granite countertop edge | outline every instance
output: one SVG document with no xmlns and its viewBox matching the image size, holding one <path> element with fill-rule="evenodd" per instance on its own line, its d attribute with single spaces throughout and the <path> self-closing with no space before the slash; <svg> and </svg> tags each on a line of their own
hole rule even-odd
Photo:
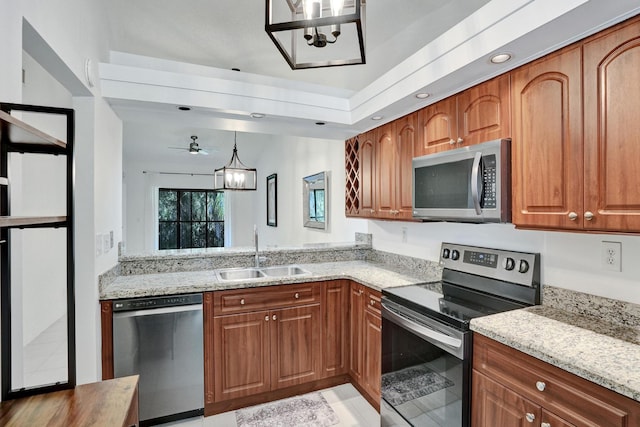
<svg viewBox="0 0 640 427">
<path fill-rule="evenodd" d="M 264 278 L 247 280 L 219 281 L 216 275 L 216 270 L 205 270 L 190 272 L 156 273 L 139 275 L 119 276 L 100 292 L 99 299 L 105 300 L 181 294 L 188 293 L 237 289 L 344 279 L 355 281 L 378 291 L 388 287 L 408 285 L 436 281 L 440 280 L 439 272 L 434 271 L 420 272 L 397 272 L 390 266 L 364 261 L 346 261 L 342 262 L 303 264 L 295 264 L 310 273 L 295 276 Z"/>
<path fill-rule="evenodd" d="M 640 345 L 636 342 L 629 342 L 611 335 L 606 335 L 584 328 L 553 319 L 557 315 L 558 309 L 538 306 L 473 319 L 470 323 L 471 330 L 552 365 L 632 399 L 640 402 Z"/>
</svg>

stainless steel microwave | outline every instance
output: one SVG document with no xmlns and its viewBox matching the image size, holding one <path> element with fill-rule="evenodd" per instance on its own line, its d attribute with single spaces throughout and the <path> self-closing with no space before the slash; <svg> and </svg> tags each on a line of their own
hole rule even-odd
<svg viewBox="0 0 640 427">
<path fill-rule="evenodd" d="M 413 217 L 418 219 L 469 222 L 511 222 L 511 162 L 510 139 L 502 139 L 415 158 L 412 163 L 413 174 Z"/>
</svg>

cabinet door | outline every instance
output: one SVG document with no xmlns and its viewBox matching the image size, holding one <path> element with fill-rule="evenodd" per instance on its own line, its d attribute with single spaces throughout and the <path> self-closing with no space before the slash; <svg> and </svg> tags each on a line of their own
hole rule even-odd
<svg viewBox="0 0 640 427">
<path fill-rule="evenodd" d="M 640 169 L 637 164 L 640 157 L 640 81 L 637 74 L 640 67 L 640 22 L 636 20 L 631 23 L 588 42 L 584 46 L 584 98 L 585 132 L 584 136 L 585 152 L 585 220 L 590 211 L 594 219 L 584 221 L 584 229 L 640 232 Z"/>
<path fill-rule="evenodd" d="M 361 383 L 363 371 L 362 328 L 362 320 L 364 315 L 363 304 L 364 297 L 363 286 L 351 281 L 349 296 L 350 320 L 349 319 L 350 339 L 350 358 L 349 371 L 351 376 L 357 383 Z"/>
<path fill-rule="evenodd" d="M 376 168 L 375 178 L 376 188 L 375 194 L 376 206 L 376 217 L 383 218 L 394 218 L 395 204 L 396 166 L 398 162 L 398 158 L 394 136 L 394 132 L 393 123 L 390 123 L 376 129 L 376 144 L 375 148 Z"/>
<path fill-rule="evenodd" d="M 270 374 L 269 315 L 267 311 L 253 313 L 214 317 L 214 367 L 215 401 L 218 402 L 268 391 L 270 390 Z"/>
<path fill-rule="evenodd" d="M 375 130 L 362 134 L 359 138 L 360 192 L 359 202 L 360 202 L 359 216 L 368 217 L 372 217 L 375 212 L 375 175 L 376 171 L 375 156 Z"/>
<path fill-rule="evenodd" d="M 365 310 L 364 317 L 363 344 L 363 354 L 364 358 L 363 363 L 363 378 L 362 385 L 374 402 L 380 402 L 381 394 L 381 317 L 369 310 Z"/>
<path fill-rule="evenodd" d="M 320 331 L 322 324 L 319 304 L 314 305 L 274 310 L 270 312 L 271 370 L 271 377 L 272 389 L 277 389 L 316 380 L 321 377 L 321 356 L 318 350 L 320 346 Z"/>
<path fill-rule="evenodd" d="M 451 149 L 455 147 L 455 143 L 457 139 L 457 117 L 456 96 L 451 97 L 426 107 L 418 111 L 418 138 L 417 143 L 414 149 L 414 156 L 420 156 Z"/>
<path fill-rule="evenodd" d="M 322 342 L 322 367 L 323 377 L 329 377 L 344 374 L 348 372 L 348 339 L 349 335 L 348 322 L 348 312 L 349 282 L 345 280 L 334 281 L 326 282 L 323 291 L 323 301 L 324 313 L 321 344 Z"/>
<path fill-rule="evenodd" d="M 478 85 L 460 93 L 457 97 L 457 112 L 458 132 L 457 147 L 472 145 L 492 140 L 511 137 L 511 113 L 510 90 L 510 77 L 508 73 L 494 79 Z"/>
<path fill-rule="evenodd" d="M 512 221 L 518 226 L 538 228 L 582 229 L 583 183 L 582 110 L 581 95 L 581 47 L 575 47 L 515 70 L 512 75 L 514 114 L 514 123 L 512 149 L 512 190 L 513 198 Z"/>
<path fill-rule="evenodd" d="M 554 414 L 543 409 L 542 414 L 541 425 L 548 427 L 576 427 L 576 425 L 569 422 L 561 418 Z"/>
<path fill-rule="evenodd" d="M 492 427 L 499 426 L 526 427 L 539 424 L 541 416 L 541 407 L 531 402 L 507 388 L 474 370 L 472 375 L 472 426 L 477 427 Z"/>
<path fill-rule="evenodd" d="M 408 219 L 412 218 L 412 207 L 413 203 L 412 184 L 412 160 L 414 156 L 414 150 L 417 140 L 417 112 L 394 121 L 394 134 L 397 156 L 396 179 L 394 187 L 395 197 L 395 204 L 396 218 Z"/>
</svg>

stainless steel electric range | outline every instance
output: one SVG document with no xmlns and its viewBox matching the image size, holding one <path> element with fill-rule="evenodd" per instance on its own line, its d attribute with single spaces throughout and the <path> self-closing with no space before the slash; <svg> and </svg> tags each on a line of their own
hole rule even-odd
<svg viewBox="0 0 640 427">
<path fill-rule="evenodd" d="M 444 269 L 441 282 L 388 288 L 383 290 L 382 307 L 382 392 L 381 413 L 382 427 L 388 425 L 465 427 L 470 425 L 471 387 L 471 360 L 472 338 L 469 323 L 472 318 L 540 304 L 540 256 L 536 253 L 528 253 L 443 243 L 439 260 Z"/>
</svg>

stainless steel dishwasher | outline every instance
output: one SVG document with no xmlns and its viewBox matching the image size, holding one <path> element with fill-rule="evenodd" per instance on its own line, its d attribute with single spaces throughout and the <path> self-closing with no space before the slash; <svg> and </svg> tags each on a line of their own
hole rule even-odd
<svg viewBox="0 0 640 427">
<path fill-rule="evenodd" d="M 139 413 L 142 426 L 162 423 L 203 414 L 204 396 L 203 327 L 202 294 L 190 294 L 184 295 L 116 300 L 113 305 L 113 333 L 114 375 L 120 377 L 136 374 L 140 375 L 139 390 Z"/>
</svg>

